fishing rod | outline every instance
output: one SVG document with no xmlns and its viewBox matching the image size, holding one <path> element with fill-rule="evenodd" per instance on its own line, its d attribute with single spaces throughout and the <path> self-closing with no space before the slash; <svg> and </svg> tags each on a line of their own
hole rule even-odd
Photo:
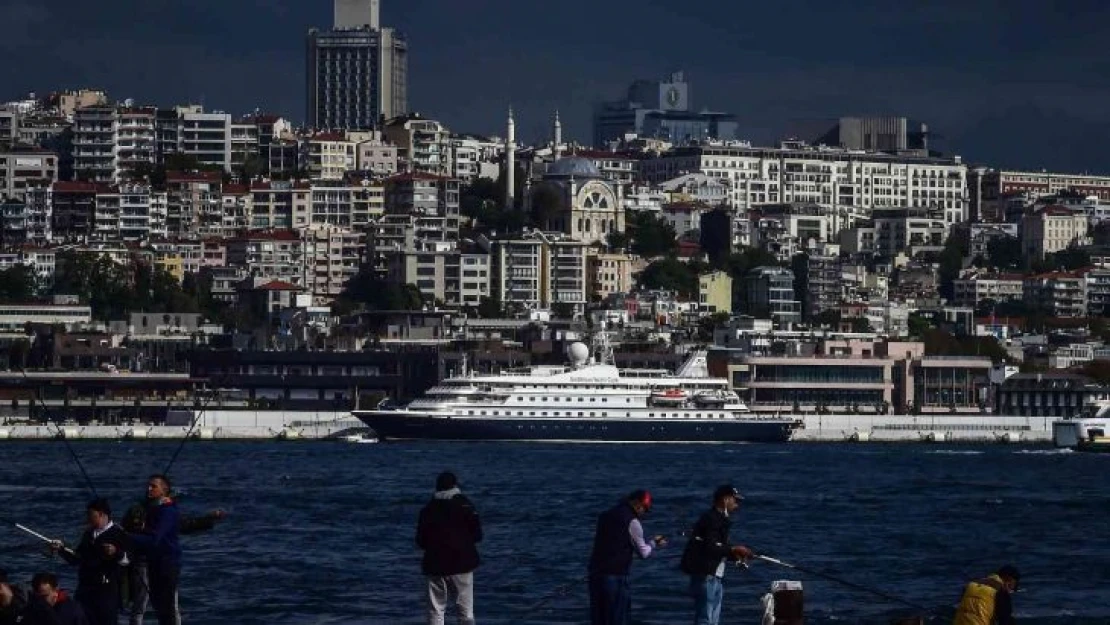
<svg viewBox="0 0 1110 625">
<path fill-rule="evenodd" d="M 781 560 L 760 554 L 753 554 L 753 558 L 775 565 L 827 580 L 862 592 L 871 594 L 915 609 L 924 612 L 931 612 L 931 609 L 877 589 L 865 586 L 822 572 L 785 562 Z"/>
<path fill-rule="evenodd" d="M 79 457 L 69 441 L 63 429 L 58 423 L 56 418 L 52 420 L 49 410 L 41 396 L 41 389 L 36 393 L 32 393 L 33 400 L 36 400 L 42 409 L 48 426 L 52 424 L 57 428 L 56 437 L 61 439 L 72 458 L 79 469 L 89 490 L 95 499 L 100 497 L 94 483 L 85 468 Z M 30 385 L 31 381 L 27 374 L 26 369 L 19 369 L 25 381 Z"/>
<path fill-rule="evenodd" d="M 187 442 L 191 437 L 194 430 L 203 416 L 206 412 L 209 405 L 219 392 L 215 392 L 210 394 L 200 406 L 200 410 L 194 415 L 189 427 L 174 452 L 162 473 L 164 475 L 169 475 L 170 470 L 175 463 L 179 455 Z"/>
<path fill-rule="evenodd" d="M 52 546 L 61 544 L 61 541 L 50 538 L 24 525 L 6 517 L 0 517 L 0 522 L 11 526 L 35 538 Z M 76 557 L 76 553 L 71 549 L 62 545 L 60 550 L 65 552 L 72 557 Z"/>
</svg>

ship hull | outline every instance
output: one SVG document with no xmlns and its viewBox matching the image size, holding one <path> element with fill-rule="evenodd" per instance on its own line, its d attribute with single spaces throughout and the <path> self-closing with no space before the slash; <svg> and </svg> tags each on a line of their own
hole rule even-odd
<svg viewBox="0 0 1110 625">
<path fill-rule="evenodd" d="M 787 442 L 799 423 L 780 419 L 676 419 L 672 420 L 623 418 L 613 419 L 570 418 L 558 419 L 468 417 L 433 415 L 404 411 L 354 411 L 354 416 L 362 421 L 384 439 L 415 439 L 493 441 L 551 441 L 676 443 L 689 442 L 736 443 L 745 442 Z"/>
</svg>

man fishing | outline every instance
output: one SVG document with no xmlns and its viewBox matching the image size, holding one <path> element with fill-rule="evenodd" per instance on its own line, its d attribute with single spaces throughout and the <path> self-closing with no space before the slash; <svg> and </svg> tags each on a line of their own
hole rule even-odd
<svg viewBox="0 0 1110 625">
<path fill-rule="evenodd" d="M 423 550 L 422 569 L 427 581 L 428 612 L 427 617 L 429 625 L 443 625 L 447 606 L 453 596 L 460 625 L 473 625 L 475 621 L 473 600 L 474 572 L 479 564 L 479 554 L 476 546 L 483 538 L 479 515 L 470 500 L 461 493 L 459 481 L 453 472 L 443 472 L 437 478 L 433 497 L 420 512 L 416 535 L 416 544 Z"/>
<path fill-rule="evenodd" d="M 695 606 L 695 625 L 719 625 L 723 599 L 723 588 L 722 579 L 728 561 L 745 561 L 753 557 L 753 551 L 746 546 L 729 544 L 729 536 L 732 515 L 738 508 L 743 496 L 731 485 L 721 485 L 714 491 L 712 507 L 699 518 L 692 530 L 681 560 L 680 569 L 690 577 L 690 590 Z"/>
<path fill-rule="evenodd" d="M 170 495 L 171 483 L 165 475 L 155 474 L 149 478 L 147 486 L 147 501 L 144 532 L 131 533 L 130 537 L 136 548 L 146 559 L 148 593 L 160 625 L 180 625 L 180 615 L 178 601 L 178 586 L 181 564 L 181 550 L 178 538 L 180 521 L 180 512 Z"/>
<path fill-rule="evenodd" d="M 112 522 L 110 504 L 105 500 L 99 497 L 88 504 L 86 512 L 87 528 L 75 550 L 68 550 L 61 541 L 51 542 L 51 551 L 58 553 L 70 564 L 78 566 L 78 582 L 75 599 L 81 604 L 90 625 L 117 625 L 119 616 L 121 581 L 130 541 L 126 533 Z"/>
<path fill-rule="evenodd" d="M 644 538 L 644 531 L 640 520 L 652 507 L 652 496 L 647 490 L 635 490 L 614 507 L 598 516 L 588 570 L 588 582 L 591 625 L 627 625 L 631 618 L 631 591 L 629 579 L 631 566 L 635 556 L 644 559 L 651 555 L 654 547 L 664 546 L 667 540 L 661 535 L 654 536 L 649 544 Z"/>
<path fill-rule="evenodd" d="M 953 621 L 953 625 L 1013 625 L 1015 621 L 1013 616 L 1012 599 L 1011 594 L 1017 590 L 1020 580 L 1020 574 L 1016 568 L 1009 564 L 999 569 L 996 573 L 985 578 L 968 583 L 966 587 Z"/>
<path fill-rule="evenodd" d="M 150 602 L 147 559 L 141 550 L 136 550 L 129 554 L 130 562 L 125 581 L 124 604 L 128 607 L 129 617 L 128 625 L 143 625 L 145 614 Z M 197 516 L 182 515 L 179 522 L 178 535 L 183 536 L 195 534 L 213 529 L 218 522 L 227 517 L 223 510 L 214 510 L 205 514 Z M 152 502 L 147 496 L 142 501 L 135 503 L 125 514 L 122 521 L 123 527 L 129 534 L 145 533 L 147 508 Z M 180 620 L 179 612 L 176 619 Z"/>
</svg>

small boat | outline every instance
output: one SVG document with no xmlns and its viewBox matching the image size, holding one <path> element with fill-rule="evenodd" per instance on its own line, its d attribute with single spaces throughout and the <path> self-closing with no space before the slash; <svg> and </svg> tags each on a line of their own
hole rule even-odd
<svg viewBox="0 0 1110 625">
<path fill-rule="evenodd" d="M 701 391 L 693 395 L 693 401 L 700 406 L 723 406 L 727 404 L 740 404 L 740 398 L 734 391 L 717 389 Z"/>
<path fill-rule="evenodd" d="M 850 433 L 846 432 L 844 434 L 844 440 L 847 442 L 869 442 L 871 435 L 871 431 L 861 431 L 857 428 Z"/>
<path fill-rule="evenodd" d="M 1091 453 L 1110 453 L 1110 437 L 1104 436 L 1096 436 L 1078 443 L 1076 447 L 1076 451 Z"/>
<path fill-rule="evenodd" d="M 996 443 L 1007 444 L 1017 442 L 1021 442 L 1022 438 L 1022 432 L 997 432 L 992 434 Z"/>
<path fill-rule="evenodd" d="M 339 437 L 339 440 L 346 443 L 359 444 L 372 444 L 380 442 L 378 438 L 368 433 L 356 433 L 352 434 L 349 434 Z"/>
<path fill-rule="evenodd" d="M 281 441 L 297 440 L 301 438 L 301 432 L 292 428 L 286 427 L 275 434 L 275 439 Z"/>
<path fill-rule="evenodd" d="M 667 389 L 653 391 L 650 396 L 651 402 L 656 405 L 667 405 L 671 406 L 684 404 L 689 397 L 689 393 L 681 388 L 671 388 Z"/>
</svg>

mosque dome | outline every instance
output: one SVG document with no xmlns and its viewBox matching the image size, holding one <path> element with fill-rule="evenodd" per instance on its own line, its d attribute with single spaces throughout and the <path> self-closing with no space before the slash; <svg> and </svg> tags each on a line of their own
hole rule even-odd
<svg viewBox="0 0 1110 625">
<path fill-rule="evenodd" d="M 557 160 L 549 166 L 545 175 L 555 177 L 596 178 L 602 177 L 600 172 L 591 160 L 582 157 L 572 156 Z"/>
</svg>

